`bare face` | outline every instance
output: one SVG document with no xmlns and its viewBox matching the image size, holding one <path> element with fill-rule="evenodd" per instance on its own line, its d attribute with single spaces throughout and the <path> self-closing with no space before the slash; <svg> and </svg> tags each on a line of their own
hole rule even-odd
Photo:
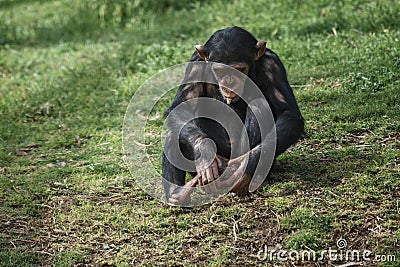
<svg viewBox="0 0 400 267">
<path fill-rule="evenodd" d="M 229 66 L 221 64 L 216 64 L 212 66 L 212 70 L 218 82 L 220 90 L 225 99 L 227 104 L 234 103 L 239 100 L 239 96 L 243 89 L 245 84 L 246 78 L 249 73 L 249 66 L 244 60 L 236 63 L 229 64 Z M 247 53 L 250 57 L 253 57 L 254 61 L 258 60 L 263 56 L 266 49 L 266 41 L 258 41 L 252 50 Z M 213 51 L 207 51 L 206 47 L 202 45 L 196 45 L 195 47 L 199 57 L 207 62 L 212 61 L 212 57 Z M 217 62 L 224 62 L 224 60 L 220 60 Z"/>
<path fill-rule="evenodd" d="M 221 64 L 217 64 L 212 67 L 213 72 L 218 82 L 220 90 L 225 99 L 227 104 L 234 103 L 240 99 L 239 95 L 243 92 L 244 86 L 248 72 L 248 65 L 244 63 L 239 63 L 237 64 L 233 64 L 229 66 Z"/>
</svg>

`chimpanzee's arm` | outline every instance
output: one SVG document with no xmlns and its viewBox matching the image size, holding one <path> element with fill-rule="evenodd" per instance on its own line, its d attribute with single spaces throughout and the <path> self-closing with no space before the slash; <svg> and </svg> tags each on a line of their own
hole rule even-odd
<svg viewBox="0 0 400 267">
<path fill-rule="evenodd" d="M 194 64 L 189 64 L 187 68 L 184 80 L 182 84 L 179 88 L 171 107 L 166 111 L 165 115 L 168 115 L 168 126 L 171 136 L 179 137 L 179 147 L 175 144 L 170 144 L 167 137 L 166 142 L 164 147 L 164 151 L 162 163 L 162 175 L 164 179 L 164 184 L 167 200 L 171 194 L 175 194 L 176 185 L 181 186 L 185 183 L 185 172 L 179 169 L 168 159 L 167 155 L 173 156 L 181 152 L 188 159 L 196 162 L 196 171 L 200 174 L 199 179 L 199 184 L 202 185 L 209 183 L 218 177 L 218 168 L 219 166 L 217 158 L 210 166 L 201 166 L 210 164 L 206 162 L 203 165 L 201 160 L 196 161 L 201 158 L 200 148 L 205 149 L 201 141 L 208 137 L 202 130 L 198 124 L 198 120 L 195 115 L 198 107 L 195 100 L 200 97 L 216 97 L 209 93 L 218 89 L 215 85 L 196 81 L 202 80 L 201 75 L 208 74 L 204 69 L 204 65 Z M 193 100 L 178 111 L 174 112 L 174 109 L 188 100 Z M 195 52 L 192 57 L 191 61 L 199 61 L 201 60 Z"/>
<path fill-rule="evenodd" d="M 287 77 L 285 68 L 277 55 L 271 50 L 267 49 L 264 56 L 261 58 L 259 63 L 262 65 L 260 78 L 265 82 L 261 82 L 261 88 L 274 114 L 277 140 L 276 151 L 275 155 L 277 156 L 281 154 L 298 140 L 303 133 L 304 129 L 304 120 L 301 114 L 291 87 L 290 86 Z"/>
<path fill-rule="evenodd" d="M 183 153 L 188 159 L 192 160 L 196 159 L 195 155 L 196 153 L 195 148 L 195 144 L 208 136 L 199 128 L 196 122 L 195 116 L 195 112 L 196 106 L 191 106 L 187 105 L 182 111 L 182 109 L 178 112 L 173 112 L 173 109 L 179 105 L 187 100 L 191 99 L 195 99 L 203 95 L 203 89 L 204 85 L 200 83 L 195 84 L 191 84 L 181 85 L 178 92 L 177 96 L 174 101 L 171 107 L 167 110 L 166 115 L 168 115 L 168 127 L 172 134 L 179 137 L 179 144 L 181 149 Z"/>
<path fill-rule="evenodd" d="M 202 139 L 206 136 L 197 125 L 195 120 L 190 120 L 190 118 L 194 118 L 194 112 L 190 106 L 186 106 L 185 110 L 178 112 L 173 112 L 174 109 L 180 104 L 192 97 L 196 98 L 202 94 L 203 88 L 202 84 L 186 84 L 179 87 L 178 92 L 172 105 L 166 112 L 165 115 L 168 115 L 168 124 L 169 132 L 165 142 L 162 160 L 162 172 L 163 182 L 166 200 L 171 204 L 174 204 L 170 198 L 179 191 L 178 195 L 184 193 L 180 191 L 185 182 L 186 171 L 179 169 L 174 162 L 169 161 L 173 160 L 174 156 L 181 152 L 187 159 L 192 160 L 196 159 L 195 147 L 195 143 Z M 179 138 L 179 144 L 172 142 L 170 138 Z"/>
<path fill-rule="evenodd" d="M 281 154 L 298 140 L 304 131 L 304 120 L 300 112 L 292 90 L 288 82 L 285 69 L 277 55 L 267 48 L 264 56 L 257 62 L 255 74 L 252 78 L 263 92 L 274 115 L 276 135 L 276 142 L 275 157 Z M 255 170 L 260 159 L 261 149 L 270 149 L 268 147 L 270 135 L 265 136 L 266 140 L 261 140 L 261 132 L 253 112 L 247 111 L 245 125 L 249 137 L 250 145 L 249 158 L 248 163 L 244 172 L 246 175 L 253 176 Z M 261 117 L 263 112 L 267 112 L 269 108 L 258 107 L 252 111 L 258 112 Z M 262 129 L 267 132 L 271 129 Z M 265 144 L 264 148 L 260 145 Z"/>
</svg>

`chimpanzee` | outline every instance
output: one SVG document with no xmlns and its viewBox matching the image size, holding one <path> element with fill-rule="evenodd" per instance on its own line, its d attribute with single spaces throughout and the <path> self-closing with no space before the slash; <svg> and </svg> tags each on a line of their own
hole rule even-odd
<svg viewBox="0 0 400 267">
<path fill-rule="evenodd" d="M 260 127 L 253 112 L 249 107 L 248 102 L 242 98 L 244 83 L 241 74 L 256 84 L 269 104 L 260 114 L 271 112 L 275 123 L 276 143 L 274 159 L 299 139 L 304 129 L 304 120 L 299 109 L 292 90 L 288 82 L 285 68 L 276 53 L 266 47 L 266 41 L 257 41 L 254 36 L 242 28 L 236 26 L 216 31 L 204 45 L 195 45 L 196 50 L 191 57 L 190 62 L 222 63 L 210 67 L 217 83 L 198 82 L 184 83 L 180 86 L 171 107 L 167 111 L 169 131 L 178 131 L 179 141 L 179 149 L 186 158 L 195 162 L 195 171 L 190 172 L 195 178 L 186 185 L 193 186 L 199 185 L 205 187 L 218 180 L 220 174 L 230 163 L 239 163 L 244 160 L 243 155 L 247 155 L 247 166 L 238 168 L 231 176 L 231 184 L 230 191 L 242 195 L 249 193 L 249 185 L 260 157 L 261 143 Z M 243 123 L 239 132 L 245 130 L 248 139 L 249 151 L 239 151 L 232 160 L 227 161 L 232 155 L 233 143 L 242 142 L 240 138 L 229 136 L 226 131 L 219 123 L 207 118 L 198 118 L 188 121 L 182 118 L 197 108 L 208 108 L 199 102 L 199 107 L 188 108 L 183 112 L 177 112 L 171 115 L 177 106 L 187 101 L 202 97 L 219 101 L 234 111 Z M 185 185 L 186 171 L 174 166 L 166 155 L 166 149 L 170 149 L 167 137 L 162 160 L 162 174 L 167 203 L 174 205 L 178 205 L 184 202 L 187 196 L 184 191 L 179 191 L 181 186 Z M 215 151 L 212 161 L 198 160 L 209 150 Z M 239 74 L 224 74 L 224 69 L 219 65 L 234 68 Z M 196 71 L 195 67 L 187 66 L 185 78 L 189 77 Z M 194 106 L 196 102 L 186 102 Z M 268 173 L 263 176 L 267 177 Z"/>
</svg>

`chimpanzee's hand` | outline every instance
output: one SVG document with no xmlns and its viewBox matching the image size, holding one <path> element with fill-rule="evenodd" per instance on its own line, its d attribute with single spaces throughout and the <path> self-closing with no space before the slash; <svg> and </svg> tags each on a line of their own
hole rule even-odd
<svg viewBox="0 0 400 267">
<path fill-rule="evenodd" d="M 249 152 L 243 155 L 231 160 L 228 162 L 224 162 L 222 163 L 228 166 L 223 167 L 223 173 L 220 178 L 216 182 L 217 188 L 223 188 L 228 189 L 233 192 L 240 196 L 249 194 L 249 185 L 251 181 L 251 176 L 246 173 L 246 168 L 249 158 Z"/>
<path fill-rule="evenodd" d="M 204 138 L 206 139 L 201 139 L 197 141 L 194 147 L 195 153 L 197 154 L 195 162 L 197 175 L 200 175 L 199 180 L 199 185 L 204 186 L 204 190 L 208 193 L 213 190 L 212 186 L 205 186 L 209 184 L 210 184 L 214 181 L 219 177 L 218 170 L 218 165 L 221 165 L 221 161 L 217 158 L 216 153 L 217 149 L 215 144 L 213 140 L 209 138 Z"/>
<path fill-rule="evenodd" d="M 217 188 L 215 187 L 215 183 L 213 183 L 219 176 L 219 171 L 222 167 L 222 163 L 220 159 L 219 159 L 217 155 L 212 162 L 208 166 L 202 162 L 200 162 L 197 166 L 196 164 L 197 173 L 200 175 L 199 180 L 199 185 L 201 186 L 205 186 L 204 188 L 207 194 L 208 193 L 217 192 Z"/>
</svg>

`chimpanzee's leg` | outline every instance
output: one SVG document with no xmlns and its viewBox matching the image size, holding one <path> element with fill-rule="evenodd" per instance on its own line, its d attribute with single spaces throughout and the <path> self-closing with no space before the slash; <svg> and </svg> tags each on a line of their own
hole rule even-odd
<svg viewBox="0 0 400 267">
<path fill-rule="evenodd" d="M 186 167 L 187 162 L 185 163 L 179 162 L 185 159 L 192 163 L 191 168 L 195 169 L 194 158 L 195 158 L 193 148 L 191 144 L 194 142 L 191 138 L 197 139 L 200 134 L 196 134 L 196 125 L 194 121 L 190 121 L 180 130 L 179 134 L 175 132 L 180 128 L 173 125 L 170 125 L 171 130 L 166 137 L 162 159 L 162 173 L 164 190 L 166 199 L 169 204 L 176 205 L 176 203 L 170 203 L 170 199 L 172 195 L 176 198 L 182 193 L 187 191 L 181 187 L 185 185 L 186 170 L 180 169 L 178 165 L 182 163 Z M 176 137 L 178 141 L 175 140 Z"/>
<path fill-rule="evenodd" d="M 185 183 L 185 178 L 186 172 L 177 168 L 171 163 L 170 162 L 164 153 L 163 152 L 162 163 L 162 173 L 164 189 L 166 200 L 167 200 L 167 202 L 171 195 L 178 186 L 183 186 Z"/>
<path fill-rule="evenodd" d="M 302 134 L 304 130 L 304 121 L 302 117 L 292 112 L 292 113 L 288 111 L 283 113 L 279 117 L 276 122 L 276 130 L 277 142 L 275 155 L 277 156 L 281 154 L 298 140 Z"/>
<path fill-rule="evenodd" d="M 255 148 L 261 144 L 261 133 L 260 129 L 259 124 L 253 112 L 259 112 L 256 107 L 252 107 L 253 111 L 248 106 L 244 123 L 244 130 L 242 137 L 239 144 L 239 148 L 237 153 L 234 154 L 239 155 L 243 155 L 248 153 L 248 160 L 247 165 L 240 165 L 245 167 L 242 170 L 240 167 L 234 176 L 237 181 L 232 188 L 231 191 L 239 195 L 247 195 L 249 192 L 249 187 L 253 173 L 258 163 L 260 154 L 260 148 Z M 237 161 L 246 160 L 240 158 L 232 159 L 231 163 L 236 163 Z M 248 144 L 246 141 L 244 135 L 247 135 L 248 139 Z M 257 151 L 249 152 L 254 149 Z"/>
</svg>

